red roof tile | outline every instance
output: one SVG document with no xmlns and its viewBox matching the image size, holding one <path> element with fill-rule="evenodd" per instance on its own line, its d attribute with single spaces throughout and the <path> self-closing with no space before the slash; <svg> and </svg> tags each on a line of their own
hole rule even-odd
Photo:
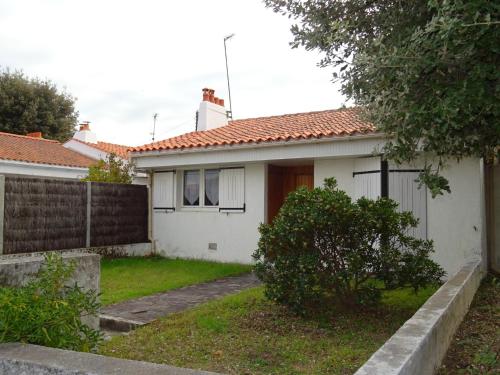
<svg viewBox="0 0 500 375">
<path fill-rule="evenodd" d="M 96 143 L 85 142 L 74 138 L 70 139 L 84 144 L 90 147 L 92 147 L 105 152 L 108 153 L 113 153 L 118 156 L 124 159 L 128 159 L 128 152 L 127 150 L 131 147 L 129 146 L 122 145 L 110 143 L 98 141 L 96 145 Z"/>
<path fill-rule="evenodd" d="M 359 108 L 347 108 L 345 109 L 331 110 L 246 119 L 230 121 L 228 125 L 218 128 L 205 131 L 190 132 L 179 136 L 129 149 L 133 152 L 137 152 L 178 149 L 256 143 L 325 138 L 345 136 L 375 132 L 375 128 L 372 124 L 359 119 Z"/>
<path fill-rule="evenodd" d="M 95 163 L 96 161 L 66 148 L 60 143 L 56 141 L 40 138 L 36 138 L 8 133 L 0 132 L 0 159 L 36 163 L 86 168 Z"/>
</svg>

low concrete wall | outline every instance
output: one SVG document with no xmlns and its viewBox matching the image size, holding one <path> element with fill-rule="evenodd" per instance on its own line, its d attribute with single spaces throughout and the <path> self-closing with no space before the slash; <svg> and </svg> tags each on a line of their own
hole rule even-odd
<svg viewBox="0 0 500 375">
<path fill-rule="evenodd" d="M 25 285 L 33 276 L 37 274 L 44 261 L 44 253 L 29 253 L 27 254 L 5 255 L 0 256 L 0 286 L 8 286 L 13 287 Z M 74 274 L 67 284 L 71 285 L 76 282 L 83 290 L 91 290 L 100 291 L 100 256 L 96 254 L 79 251 L 68 251 L 66 252 L 59 252 L 65 261 L 76 261 L 76 266 Z M 99 318 L 97 317 L 85 317 L 84 321 L 89 325 L 95 329 L 99 329 Z"/>
<path fill-rule="evenodd" d="M 206 372 L 144 362 L 118 359 L 87 353 L 83 353 L 26 344 L 0 344 L 0 374 L 9 375 L 27 374 L 34 375 L 132 375 L 140 374 L 159 375 L 208 375 L 216 373 Z"/>
<path fill-rule="evenodd" d="M 484 275 L 481 261 L 475 260 L 466 265 L 437 291 L 375 354 L 354 374 L 356 375 L 432 375 L 441 363 L 455 332 L 468 310 L 477 289 Z"/>
<path fill-rule="evenodd" d="M 108 255 L 121 256 L 147 256 L 153 254 L 153 248 L 151 242 L 144 243 L 137 243 L 131 244 L 117 245 L 97 247 L 91 247 L 83 250 L 91 252 L 104 256 Z"/>
</svg>

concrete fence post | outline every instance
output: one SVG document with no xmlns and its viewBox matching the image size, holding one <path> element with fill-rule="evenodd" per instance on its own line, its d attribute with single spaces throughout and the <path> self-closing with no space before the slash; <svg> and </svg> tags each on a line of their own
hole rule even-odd
<svg viewBox="0 0 500 375">
<path fill-rule="evenodd" d="M 1 256 L 4 252 L 4 234 L 5 202 L 5 177 L 4 175 L 0 175 L 0 254 Z"/>
<path fill-rule="evenodd" d="M 90 240 L 91 220 L 91 182 L 87 181 L 87 197 L 86 224 L 86 248 L 90 247 Z"/>
</svg>

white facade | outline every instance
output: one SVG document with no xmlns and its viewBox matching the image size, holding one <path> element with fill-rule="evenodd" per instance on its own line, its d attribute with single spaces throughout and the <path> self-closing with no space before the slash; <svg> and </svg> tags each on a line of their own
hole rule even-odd
<svg viewBox="0 0 500 375">
<path fill-rule="evenodd" d="M 215 260 L 225 262 L 233 262 L 248 263 L 252 262 L 251 255 L 255 249 L 258 237 L 258 226 L 265 220 L 265 186 L 266 166 L 262 163 L 244 165 L 244 188 L 245 210 L 219 212 L 219 208 L 213 207 L 182 207 L 181 194 L 175 194 L 175 211 L 165 207 L 153 210 L 153 236 L 156 251 L 168 256 Z M 182 183 L 183 169 L 178 169 L 175 174 L 175 193 L 182 191 Z M 157 180 L 153 176 L 153 194 L 159 188 Z"/>
<path fill-rule="evenodd" d="M 0 175 L 19 175 L 41 177 L 80 179 L 86 177 L 88 174 L 88 169 L 86 168 L 69 167 L 63 166 L 16 161 L 4 160 L 0 160 Z"/>
<path fill-rule="evenodd" d="M 168 256 L 209 259 L 227 262 L 231 261 L 252 263 L 251 255 L 257 246 L 259 224 L 267 220 L 267 164 L 281 163 L 314 165 L 314 186 L 321 186 L 326 177 L 336 177 L 339 187 L 354 198 L 364 195 L 375 198 L 381 194 L 380 173 L 371 173 L 381 169 L 381 159 L 371 154 L 375 147 L 382 145 L 381 137 L 362 136 L 316 141 L 290 142 L 286 144 L 273 144 L 262 147 L 250 146 L 241 146 L 213 149 L 144 153 L 132 156 L 137 166 L 145 172 L 176 170 L 171 203 L 176 210 L 152 210 L 153 234 L 156 250 Z M 418 189 L 418 184 L 413 180 L 422 164 L 407 169 L 388 164 L 389 182 L 389 196 L 399 199 L 408 207 L 412 207 L 416 215 L 420 217 L 421 225 L 414 234 L 434 240 L 436 252 L 433 257 L 451 276 L 471 257 L 483 254 L 485 235 L 482 165 L 478 159 L 467 159 L 458 164 L 452 162 L 443 174 L 449 179 L 452 192 L 433 199 L 427 191 Z M 245 171 L 244 186 L 245 212 L 229 213 L 219 212 L 218 208 L 202 208 L 182 207 L 182 171 L 186 169 L 223 168 L 229 166 L 243 166 Z M 158 187 L 153 181 L 152 188 L 153 197 Z"/>
<path fill-rule="evenodd" d="M 484 240 L 485 236 L 483 181 L 481 173 L 481 163 L 479 159 L 466 159 L 458 164 L 453 162 L 443 171 L 443 175 L 449 180 L 452 192 L 433 198 L 428 191 L 425 195 L 425 202 L 418 206 L 425 209 L 421 222 L 425 221 L 426 237 L 434 241 L 435 252 L 432 257 L 443 267 L 450 277 L 457 272 L 465 263 L 467 259 L 476 256 L 484 256 L 483 252 L 485 248 Z M 336 177 L 339 188 L 346 191 L 351 197 L 356 198 L 355 178 L 353 178 L 353 172 L 363 159 L 347 158 L 349 159 L 324 159 L 315 161 L 315 186 L 322 186 L 325 177 Z M 392 194 L 389 186 L 389 197 L 395 198 Z M 416 216 L 423 215 L 420 211 Z M 370 157 L 369 161 L 373 162 Z"/>
</svg>

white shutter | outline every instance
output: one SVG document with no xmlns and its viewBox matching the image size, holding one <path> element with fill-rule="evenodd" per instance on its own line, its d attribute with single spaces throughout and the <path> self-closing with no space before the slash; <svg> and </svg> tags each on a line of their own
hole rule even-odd
<svg viewBox="0 0 500 375">
<path fill-rule="evenodd" d="M 376 199 L 380 197 L 381 193 L 381 162 L 380 157 L 371 157 L 369 158 L 361 158 L 355 160 L 355 167 L 353 176 L 354 178 L 354 194 L 353 199 L 356 200 L 364 196 L 365 197 L 371 199 Z"/>
<path fill-rule="evenodd" d="M 175 210 L 175 198 L 174 194 L 175 176 L 175 171 L 168 171 L 166 172 L 158 172 L 154 173 L 153 180 L 153 209 Z"/>
<path fill-rule="evenodd" d="M 391 170 L 389 173 L 389 180 L 388 185 L 389 197 L 399 203 L 398 210 L 401 212 L 408 211 L 412 212 L 415 218 L 419 219 L 419 223 L 417 227 L 410 230 L 409 234 L 416 238 L 427 239 L 427 194 L 425 186 L 424 186 L 419 189 L 419 184 L 416 180 L 420 172 L 416 171 L 401 171 Z"/>
<path fill-rule="evenodd" d="M 219 211 L 245 211 L 245 178 L 244 168 L 229 168 L 227 169 L 221 169 L 219 177 Z"/>
<path fill-rule="evenodd" d="M 379 170 L 378 172 L 358 173 L 354 175 L 354 199 L 356 200 L 364 196 L 364 197 L 375 200 L 380 197 L 381 183 L 381 174 Z"/>
</svg>

